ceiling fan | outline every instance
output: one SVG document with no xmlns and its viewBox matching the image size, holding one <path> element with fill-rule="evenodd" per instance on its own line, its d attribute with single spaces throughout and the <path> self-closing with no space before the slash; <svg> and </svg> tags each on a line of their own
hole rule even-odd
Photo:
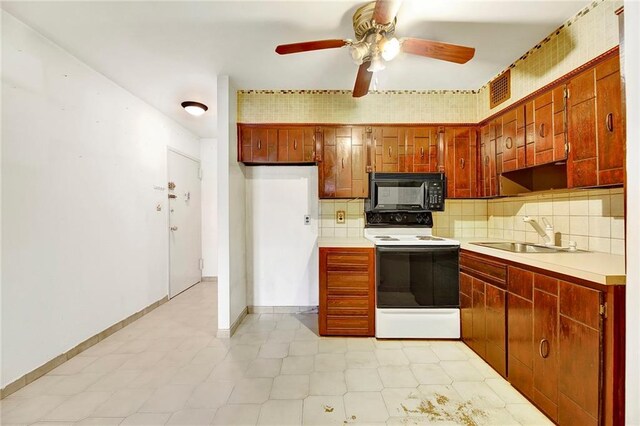
<svg viewBox="0 0 640 426">
<path fill-rule="evenodd" d="M 353 97 L 362 97 L 368 93 L 373 73 L 385 69 L 384 61 L 389 61 L 396 57 L 400 51 L 411 54 L 462 64 L 468 62 L 474 55 L 476 49 L 468 47 L 417 38 L 395 38 L 396 15 L 403 0 L 378 0 L 368 3 L 356 10 L 353 17 L 353 25 L 356 41 L 348 39 L 332 39 L 295 43 L 276 46 L 276 52 L 281 55 L 349 46 L 352 58 L 356 64 L 360 65 L 353 91 Z"/>
</svg>

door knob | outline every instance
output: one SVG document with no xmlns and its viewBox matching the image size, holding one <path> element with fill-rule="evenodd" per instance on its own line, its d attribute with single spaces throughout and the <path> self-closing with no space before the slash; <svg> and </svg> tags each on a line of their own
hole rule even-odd
<svg viewBox="0 0 640 426">
<path fill-rule="evenodd" d="M 170 229 L 171 231 L 175 231 L 179 229 L 178 228 L 177 226 L 171 226 Z"/>
</svg>

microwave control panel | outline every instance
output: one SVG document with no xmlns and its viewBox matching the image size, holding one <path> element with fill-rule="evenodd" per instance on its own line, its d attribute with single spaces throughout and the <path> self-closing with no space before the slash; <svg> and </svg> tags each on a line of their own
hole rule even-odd
<svg viewBox="0 0 640 426">
<path fill-rule="evenodd" d="M 445 181 L 437 181 L 433 180 L 427 182 L 427 209 L 431 211 L 444 211 L 445 187 Z"/>
</svg>

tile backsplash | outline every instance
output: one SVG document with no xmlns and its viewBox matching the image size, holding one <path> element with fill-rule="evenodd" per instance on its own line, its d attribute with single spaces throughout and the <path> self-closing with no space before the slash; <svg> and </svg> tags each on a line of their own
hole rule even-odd
<svg viewBox="0 0 640 426">
<path fill-rule="evenodd" d="M 556 236 L 556 243 L 566 247 L 570 241 L 576 241 L 578 249 L 623 255 L 625 250 L 624 197 L 623 188 L 582 190 L 556 191 L 513 197 L 485 200 L 446 200 L 445 212 L 433 212 L 433 235 L 454 238 L 494 238 L 539 243 L 543 242 L 534 229 L 523 221 L 524 216 L 531 217 L 544 227 L 542 221 L 543 216 L 553 225 Z M 362 236 L 364 227 L 364 199 L 353 200 L 320 200 L 320 215 L 319 236 Z M 335 215 L 336 210 L 344 210 L 346 214 L 346 223 L 336 224 Z"/>
<path fill-rule="evenodd" d="M 541 239 L 531 226 L 522 221 L 525 216 L 530 216 L 542 225 L 542 217 L 546 217 L 553 226 L 556 234 L 556 242 L 563 246 L 567 246 L 569 241 L 576 241 L 578 249 L 617 254 L 624 254 L 625 247 L 624 238 L 624 197 L 622 188 L 608 189 L 578 190 L 571 191 L 542 193 L 534 195 L 488 200 L 488 237 L 500 238 L 537 243 L 543 243 Z"/>
<path fill-rule="evenodd" d="M 356 237 L 363 236 L 364 224 L 364 199 L 353 199 L 351 200 L 320 200 L 320 205 L 319 236 L 324 237 Z M 346 221 L 342 224 L 336 223 L 336 211 L 342 210 L 346 212 Z"/>
</svg>

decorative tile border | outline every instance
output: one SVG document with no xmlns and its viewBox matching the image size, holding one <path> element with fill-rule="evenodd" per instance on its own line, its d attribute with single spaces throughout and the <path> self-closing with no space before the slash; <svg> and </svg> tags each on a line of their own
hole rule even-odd
<svg viewBox="0 0 640 426">
<path fill-rule="evenodd" d="M 237 93 L 244 95 L 351 95 L 353 91 L 349 90 L 238 90 Z M 381 90 L 383 91 L 370 90 L 367 95 L 435 95 L 458 94 L 477 94 L 479 90 Z"/>
</svg>

